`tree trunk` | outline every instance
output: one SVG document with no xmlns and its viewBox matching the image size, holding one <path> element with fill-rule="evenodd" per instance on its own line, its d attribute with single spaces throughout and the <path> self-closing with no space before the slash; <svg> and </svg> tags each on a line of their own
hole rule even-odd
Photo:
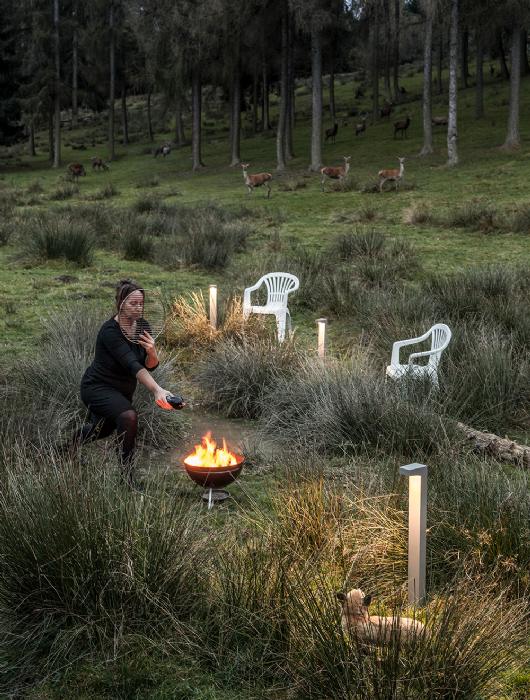
<svg viewBox="0 0 530 700">
<path fill-rule="evenodd" d="M 506 138 L 502 149 L 511 150 L 519 149 L 521 145 L 520 138 L 519 124 L 520 116 L 520 95 L 521 73 L 521 51 L 520 28 L 515 26 L 512 31 L 511 42 L 511 59 L 510 82 L 510 98 L 508 124 Z"/>
<path fill-rule="evenodd" d="M 483 48 L 483 38 L 480 30 L 477 30 L 475 38 L 476 46 L 476 81 L 475 104 L 475 119 L 481 119 L 484 115 L 484 106 L 483 89 L 484 85 L 483 64 L 484 53 Z"/>
<path fill-rule="evenodd" d="M 522 445 L 512 441 L 506 438 L 502 438 L 492 433 L 488 433 L 476 430 L 458 421 L 457 425 L 458 429 L 464 433 L 470 442 L 474 442 L 473 447 L 476 452 L 490 454 L 502 461 L 525 467 L 530 467 L 530 446 Z"/>
<path fill-rule="evenodd" d="M 252 100 L 252 126 L 253 134 L 256 135 L 258 131 L 258 70 L 257 63 L 254 63 L 253 72 Z"/>
<path fill-rule="evenodd" d="M 109 150 L 109 160 L 112 161 L 115 159 L 115 137 L 114 133 L 115 121 L 115 43 L 114 20 L 114 5 L 113 0 L 110 0 L 109 11 L 109 67 L 110 71 L 109 80 L 109 119 L 108 128 Z"/>
<path fill-rule="evenodd" d="M 423 83 L 423 134 L 424 140 L 420 155 L 425 156 L 433 153 L 432 136 L 432 47 L 433 25 L 433 17 L 434 9 L 431 1 L 426 4 L 426 13 L 424 35 L 424 60 Z"/>
<path fill-rule="evenodd" d="M 329 107 L 331 124 L 333 125 L 336 121 L 336 106 L 335 101 L 334 78 L 334 67 L 333 62 L 330 69 L 329 84 Z"/>
<path fill-rule="evenodd" d="M 124 82 L 122 86 L 121 97 L 121 104 L 122 126 L 122 136 L 124 145 L 129 145 L 128 120 L 127 106 L 126 95 L 126 86 Z"/>
<path fill-rule="evenodd" d="M 201 122 L 202 100 L 202 85 L 200 68 L 194 64 L 192 72 L 192 169 L 197 170 L 204 167 L 201 155 L 201 130 L 202 126 Z"/>
<path fill-rule="evenodd" d="M 36 156 L 35 141 L 35 130 L 34 119 L 32 115 L 31 117 L 29 126 L 28 151 L 29 155 L 33 157 Z"/>
<path fill-rule="evenodd" d="M 277 171 L 284 171 L 286 166 L 285 143 L 286 122 L 288 117 L 287 108 L 288 110 L 288 16 L 286 3 L 284 5 L 281 22 L 281 57 L 280 78 L 281 82 L 280 89 L 280 100 L 276 140 Z"/>
<path fill-rule="evenodd" d="M 176 98 L 175 113 L 175 141 L 178 147 L 182 147 L 185 142 L 185 136 L 182 119 L 182 98 L 180 94 Z"/>
<path fill-rule="evenodd" d="M 523 28 L 521 31 L 521 75 L 526 75 L 530 74 L 530 65 L 528 59 L 527 47 L 528 41 L 528 35 L 527 30 Z"/>
<path fill-rule="evenodd" d="M 154 136 L 152 124 L 151 103 L 151 89 L 149 87 L 147 97 L 147 113 L 148 133 L 148 137 L 150 142 L 154 142 Z"/>
<path fill-rule="evenodd" d="M 504 48 L 502 34 L 502 29 L 498 29 L 496 34 L 497 48 L 499 55 L 500 68 L 501 74 L 503 79 L 508 80 L 510 79 L 510 75 L 506 61 Z"/>
<path fill-rule="evenodd" d="M 294 82 L 295 78 L 294 73 L 294 54 L 293 50 L 294 42 L 293 21 L 288 16 L 288 98 L 286 122 L 285 155 L 287 160 L 292 160 L 294 156 L 293 136 L 294 130 Z"/>
<path fill-rule="evenodd" d="M 322 91 L 322 37 L 321 30 L 313 19 L 311 29 L 311 53 L 312 75 L 312 122 L 311 145 L 311 159 L 310 170 L 313 172 L 318 172 L 322 166 L 321 158 L 322 146 L 322 110 L 323 106 Z"/>
<path fill-rule="evenodd" d="M 74 24 L 72 45 L 72 128 L 77 128 L 78 124 L 78 34 L 77 25 Z M 74 22 L 76 22 L 75 11 L 74 12 Z"/>
<path fill-rule="evenodd" d="M 59 0 L 54 0 L 53 10 L 54 32 L 53 31 L 55 68 L 54 73 L 54 111 L 53 168 L 59 168 L 61 164 L 61 133 L 60 110 L 60 95 L 61 91 L 60 80 L 60 50 L 59 27 Z"/>
<path fill-rule="evenodd" d="M 437 68 L 438 78 L 438 94 L 443 94 L 443 25 L 440 26 L 438 49 L 438 64 Z"/>
<path fill-rule="evenodd" d="M 48 112 L 48 125 L 49 155 L 49 159 L 50 163 L 53 163 L 54 155 L 54 120 L 53 105 L 50 101 Z"/>
<path fill-rule="evenodd" d="M 262 83 L 262 125 L 263 131 L 269 131 L 271 127 L 270 126 L 269 96 L 269 90 L 267 66 L 266 60 L 264 57 L 262 67 L 262 76 L 263 74 Z"/>
<path fill-rule="evenodd" d="M 390 101 L 392 96 L 391 92 L 390 69 L 391 41 L 392 41 L 390 17 L 390 0 L 384 0 L 383 7 L 384 12 L 385 30 L 384 62 L 384 75 L 385 89 L 387 97 Z"/>
<path fill-rule="evenodd" d="M 231 100 L 231 146 L 230 167 L 234 167 L 241 162 L 240 155 L 241 119 L 241 85 L 239 61 L 239 52 L 236 48 L 236 54 L 235 61 L 232 73 Z"/>
<path fill-rule="evenodd" d="M 457 122 L 457 96 L 458 90 L 457 81 L 458 59 L 458 32 L 459 10 L 459 0 L 451 0 L 451 15 L 449 57 L 449 98 L 448 121 L 447 139 L 448 159 L 447 165 L 451 167 L 456 166 L 459 162 L 457 143 L 458 139 Z"/>
<path fill-rule="evenodd" d="M 396 102 L 400 99 L 401 95 L 399 87 L 399 73 L 400 51 L 400 0 L 395 0 L 394 5 L 394 13 L 395 23 L 393 41 L 393 84 L 394 98 Z"/>
<path fill-rule="evenodd" d="M 379 38 L 379 15 L 378 6 L 377 3 L 373 5 L 371 21 L 371 72 L 373 97 L 372 110 L 372 118 L 374 124 L 379 116 L 379 64 L 378 60 Z"/>
<path fill-rule="evenodd" d="M 461 36 L 461 83 L 463 88 L 467 88 L 468 86 L 469 69 L 468 64 L 469 37 L 469 33 L 467 27 L 463 28 Z"/>
</svg>

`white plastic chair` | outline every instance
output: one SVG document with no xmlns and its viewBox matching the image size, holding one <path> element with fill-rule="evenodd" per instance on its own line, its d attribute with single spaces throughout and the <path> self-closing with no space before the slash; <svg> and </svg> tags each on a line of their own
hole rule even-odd
<svg viewBox="0 0 530 700">
<path fill-rule="evenodd" d="M 429 377 L 434 386 L 438 387 L 438 375 L 437 377 L 438 366 L 443 350 L 447 347 L 451 339 L 452 334 L 450 328 L 445 324 L 439 323 L 432 326 L 426 333 L 419 337 L 395 342 L 392 349 L 391 364 L 386 367 L 386 375 L 394 379 L 397 379 L 404 376 Z M 417 352 L 410 354 L 408 359 L 407 364 L 400 364 L 399 357 L 399 352 L 402 347 L 416 344 L 426 340 L 431 336 L 431 349 L 423 352 Z M 428 362 L 424 365 L 419 365 L 415 364 L 415 360 L 422 357 L 428 357 Z"/>
<path fill-rule="evenodd" d="M 283 342 L 285 338 L 285 332 L 287 323 L 291 326 L 291 318 L 287 303 L 289 293 L 296 291 L 299 287 L 299 279 L 295 276 L 289 273 L 279 272 L 273 272 L 262 276 L 258 282 L 254 285 L 245 289 L 243 299 L 243 315 L 246 320 L 251 313 L 264 314 L 275 314 L 278 333 L 278 342 Z M 251 293 L 259 289 L 265 283 L 267 290 L 267 300 L 264 306 L 251 305 Z"/>
</svg>

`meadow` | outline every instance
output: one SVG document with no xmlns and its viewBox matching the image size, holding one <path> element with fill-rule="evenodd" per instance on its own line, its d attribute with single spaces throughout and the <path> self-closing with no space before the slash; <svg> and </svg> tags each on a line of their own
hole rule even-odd
<svg viewBox="0 0 530 700">
<path fill-rule="evenodd" d="M 530 691 L 528 609 L 530 558 L 530 497 L 527 465 L 478 451 L 459 431 L 458 423 L 530 444 L 530 318 L 528 313 L 530 248 L 530 118 L 530 78 L 523 79 L 521 152 L 501 152 L 507 109 L 507 85 L 496 78 L 486 85 L 484 120 L 473 120 L 474 90 L 460 90 L 459 167 L 447 169 L 445 131 L 435 129 L 435 155 L 421 159 L 421 75 L 413 65 L 403 69 L 407 100 L 356 138 L 351 110 L 357 82 L 349 75 L 337 76 L 338 133 L 335 144 L 324 144 L 323 163 L 332 166 L 351 154 L 350 176 L 344 186 L 328 183 L 321 193 L 320 175 L 308 172 L 310 92 L 303 80 L 297 84 L 295 154 L 285 173 L 274 172 L 275 141 L 272 133 L 253 134 L 245 121 L 241 152 L 251 171 L 273 173 L 271 198 L 261 189 L 248 196 L 239 167 L 228 168 L 227 128 L 221 104 L 211 97 L 204 107 L 204 170 L 191 172 L 188 146 L 154 159 L 154 146 L 172 138 L 171 122 L 155 99 L 157 144 L 145 141 L 143 96 L 130 100 L 131 142 L 104 173 L 90 170 L 90 157 L 105 155 L 105 115 L 88 114 L 82 129 L 63 131 L 63 172 L 52 171 L 45 154 L 45 132 L 37 134 L 37 158 L 28 158 L 20 145 L 0 153 L 0 302 L 1 308 L 0 413 L 0 634 L 1 690 L 6 697 L 228 700 L 316 698 L 346 700 L 444 698 L 522 700 Z M 187 396 L 188 410 L 163 414 L 142 391 L 137 398 L 143 438 L 137 467 L 146 493 L 130 493 L 119 485 L 112 441 L 87 446 L 77 455 L 64 455 L 59 446 L 85 415 L 78 397 L 80 376 L 91 360 L 96 329 L 111 314 L 115 282 L 128 275 L 163 293 L 169 311 L 157 381 Z M 247 463 L 226 504 L 207 512 L 179 463 L 197 429 L 209 423 L 239 444 Z M 407 491 L 397 467 L 412 461 L 429 465 L 427 597 L 414 611 L 407 605 Z M 375 596 L 372 609 L 392 615 L 416 614 L 430 631 L 374 649 L 342 634 L 336 592 L 359 587 Z M 394 384 L 383 379 L 393 340 L 415 336 L 441 320 L 449 324 L 454 336 L 442 358 L 439 391 L 421 382 Z M 272 321 L 241 321 L 242 290 L 272 268 L 297 273 L 302 284 L 290 303 L 295 333 L 281 346 L 276 342 Z M 405 179 L 399 190 L 377 191 L 377 170 L 397 166 L 397 157 L 405 157 Z M 330 319 L 327 361 L 316 358 L 316 318 Z M 221 302 L 216 332 L 208 324 L 207 289 L 217 283 Z M 392 121 L 409 113 L 409 137 L 393 139 Z M 74 183 L 65 176 L 68 162 L 83 162 L 88 174 Z M 433 114 L 445 115 L 444 96 L 435 96 Z M 368 110 L 368 99 L 354 102 L 358 111 Z"/>
</svg>

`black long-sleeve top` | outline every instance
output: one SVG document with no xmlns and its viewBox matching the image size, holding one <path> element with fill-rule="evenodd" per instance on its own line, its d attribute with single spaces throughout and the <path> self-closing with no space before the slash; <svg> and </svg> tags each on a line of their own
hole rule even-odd
<svg viewBox="0 0 530 700">
<path fill-rule="evenodd" d="M 145 365 L 147 354 L 144 348 L 127 340 L 122 333 L 117 321 L 113 318 L 105 322 L 100 329 L 97 336 L 94 359 L 92 363 L 86 370 L 82 380 L 82 384 L 103 384 L 114 388 L 127 397 L 132 397 L 137 384 L 136 375 Z M 146 368 L 150 371 L 156 368 Z"/>
</svg>

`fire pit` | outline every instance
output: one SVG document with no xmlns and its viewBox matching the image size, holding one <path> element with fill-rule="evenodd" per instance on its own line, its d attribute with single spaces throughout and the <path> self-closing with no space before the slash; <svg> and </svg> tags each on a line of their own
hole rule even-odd
<svg viewBox="0 0 530 700">
<path fill-rule="evenodd" d="M 225 500 L 229 494 L 223 487 L 228 485 L 236 479 L 241 471 L 244 461 L 244 457 L 233 453 L 228 450 L 226 443 L 223 437 L 223 447 L 219 448 L 209 432 L 202 439 L 200 444 L 195 446 L 195 450 L 184 458 L 184 465 L 188 474 L 193 481 L 205 489 L 202 496 L 203 500 L 208 501 L 208 509 L 212 508 L 213 503 Z"/>
</svg>

